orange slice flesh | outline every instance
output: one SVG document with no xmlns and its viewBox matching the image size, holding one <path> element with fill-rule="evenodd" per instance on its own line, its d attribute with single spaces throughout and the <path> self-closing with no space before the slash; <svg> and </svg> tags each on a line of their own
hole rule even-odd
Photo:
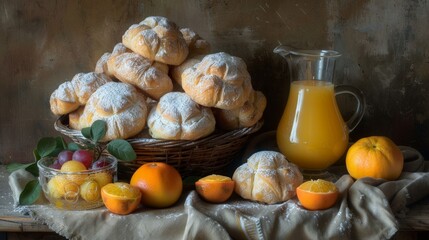
<svg viewBox="0 0 429 240">
<path fill-rule="evenodd" d="M 317 180 L 313 180 L 307 181 L 301 184 L 296 190 L 297 195 L 298 199 L 303 207 L 309 210 L 321 210 L 326 209 L 332 207 L 336 203 L 339 193 L 337 188 L 335 184 L 329 181 L 319 179 Z"/>
<path fill-rule="evenodd" d="M 134 211 L 139 206 L 142 194 L 138 188 L 134 187 L 127 183 L 123 182 L 117 182 L 113 183 L 110 183 L 101 188 L 101 194 L 103 202 L 108 210 L 116 214 L 126 215 Z"/>
</svg>

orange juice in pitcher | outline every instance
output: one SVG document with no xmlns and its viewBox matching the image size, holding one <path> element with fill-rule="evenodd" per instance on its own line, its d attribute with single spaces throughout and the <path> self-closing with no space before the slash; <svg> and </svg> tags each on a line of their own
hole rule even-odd
<svg viewBox="0 0 429 240">
<path fill-rule="evenodd" d="M 340 158 L 346 149 L 348 144 L 348 129 L 342 118 L 336 103 L 333 84 L 315 80 L 305 80 L 303 81 L 296 81 L 291 83 L 288 102 L 283 115 L 280 121 L 277 132 L 277 140 L 280 151 L 286 153 L 288 159 L 305 169 L 319 170 L 324 169 L 331 165 Z"/>
<path fill-rule="evenodd" d="M 355 128 L 363 116 L 364 110 L 364 100 L 362 92 L 358 89 L 350 86 L 334 86 L 333 79 L 335 59 L 341 55 L 337 51 L 321 50 L 297 50 L 279 46 L 274 51 L 287 59 L 291 80 L 288 100 L 276 132 L 278 147 L 288 160 L 294 163 L 305 171 L 323 171 L 340 159 L 348 147 L 349 132 Z M 356 110 L 350 119 L 345 123 L 338 108 L 335 96 L 341 94 L 350 94 L 356 98 L 357 102 Z"/>
</svg>

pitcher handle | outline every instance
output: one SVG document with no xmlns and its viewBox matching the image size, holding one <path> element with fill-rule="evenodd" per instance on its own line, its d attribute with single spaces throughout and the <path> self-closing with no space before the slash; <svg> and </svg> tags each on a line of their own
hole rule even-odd
<svg viewBox="0 0 429 240">
<path fill-rule="evenodd" d="M 365 112 L 366 103 L 365 101 L 365 97 L 362 91 L 359 89 L 355 87 L 348 85 L 337 85 L 339 86 L 335 86 L 335 96 L 339 95 L 340 94 L 350 94 L 356 99 L 357 103 L 356 109 L 352 116 L 346 121 L 346 123 L 349 129 L 349 133 L 355 129 L 362 119 Z"/>
</svg>

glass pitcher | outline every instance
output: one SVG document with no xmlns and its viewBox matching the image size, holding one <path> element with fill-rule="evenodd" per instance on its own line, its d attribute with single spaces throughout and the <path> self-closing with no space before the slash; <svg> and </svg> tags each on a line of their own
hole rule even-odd
<svg viewBox="0 0 429 240">
<path fill-rule="evenodd" d="M 311 172 L 323 171 L 340 159 L 348 147 L 349 134 L 358 124 L 364 115 L 365 100 L 361 91 L 355 87 L 344 85 L 334 87 L 333 80 L 336 59 L 342 55 L 338 52 L 329 50 L 297 50 L 284 46 L 279 46 L 274 49 L 274 53 L 278 53 L 287 60 L 289 68 L 291 82 L 288 100 L 276 132 L 277 144 L 281 152 L 292 162 L 299 166 L 302 170 Z M 353 114 L 347 122 L 344 121 L 337 105 L 336 98 L 340 94 L 351 94 L 357 101 L 356 108 Z"/>
</svg>

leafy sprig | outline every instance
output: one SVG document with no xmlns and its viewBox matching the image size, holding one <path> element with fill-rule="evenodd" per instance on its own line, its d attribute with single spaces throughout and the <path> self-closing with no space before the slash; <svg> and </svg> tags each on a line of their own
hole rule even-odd
<svg viewBox="0 0 429 240">
<path fill-rule="evenodd" d="M 12 172 L 23 168 L 37 178 L 27 183 L 20 195 L 19 200 L 19 204 L 24 205 L 29 205 L 34 203 L 40 196 L 42 189 L 38 179 L 39 173 L 37 162 L 44 157 L 56 157 L 62 150 L 70 150 L 75 151 L 79 149 L 92 149 L 94 152 L 95 159 L 99 158 L 105 149 L 112 155 L 118 159 L 124 161 L 131 161 L 136 159 L 136 154 L 130 143 L 122 139 L 116 139 L 111 141 L 105 145 L 100 144 L 100 140 L 105 136 L 107 130 L 105 121 L 100 120 L 96 120 L 90 127 L 81 129 L 81 132 L 84 137 L 90 140 L 85 146 L 81 146 L 73 142 L 67 144 L 62 137 L 44 137 L 39 140 L 33 152 L 33 154 L 35 161 L 31 163 L 11 163 L 6 166 L 7 171 L 11 173 Z"/>
</svg>

